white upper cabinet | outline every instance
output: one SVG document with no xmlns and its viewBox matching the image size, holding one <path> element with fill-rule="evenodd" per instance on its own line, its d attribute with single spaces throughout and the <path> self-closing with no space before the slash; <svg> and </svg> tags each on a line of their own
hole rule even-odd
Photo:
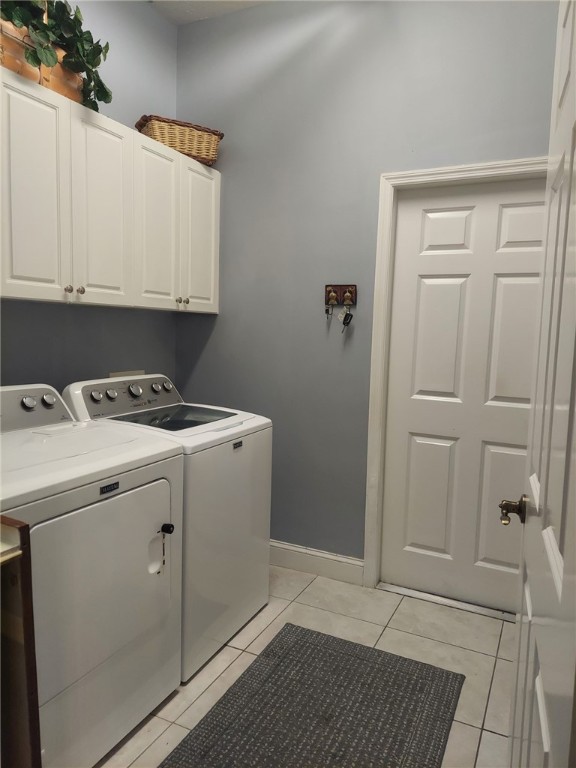
<svg viewBox="0 0 576 768">
<path fill-rule="evenodd" d="M 70 144 L 70 100 L 3 70 L 2 98 L 2 295 L 32 299 L 65 300 L 68 296 L 65 290 L 71 279 Z"/>
<path fill-rule="evenodd" d="M 73 250 L 72 280 L 75 300 L 82 303 L 130 305 L 134 303 L 133 272 L 134 246 L 133 166 L 132 137 L 134 132 L 121 124 L 76 104 L 71 104 Z"/>
<path fill-rule="evenodd" d="M 134 191 L 135 243 L 137 258 L 135 274 L 136 280 L 136 304 L 140 306 L 168 309 L 177 309 L 182 299 L 180 291 L 179 234 L 180 213 L 178 204 L 179 194 L 179 172 L 180 154 L 141 134 L 134 134 L 135 187 Z"/>
<path fill-rule="evenodd" d="M 1 295 L 7 297 L 60 301 L 76 304 L 96 304 L 207 312 L 218 312 L 219 210 L 220 174 L 133 130 L 12 73 L 2 69 L 2 264 Z"/>
<path fill-rule="evenodd" d="M 181 167 L 181 282 L 183 297 L 183 308 L 187 310 L 216 313 L 218 309 L 219 247 L 220 181 L 220 173 L 204 166 L 194 160 L 184 158 Z"/>
</svg>

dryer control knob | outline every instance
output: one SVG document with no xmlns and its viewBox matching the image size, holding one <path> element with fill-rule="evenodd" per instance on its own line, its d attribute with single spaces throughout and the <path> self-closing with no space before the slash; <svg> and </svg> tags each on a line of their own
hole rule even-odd
<svg viewBox="0 0 576 768">
<path fill-rule="evenodd" d="M 29 411 L 33 410 L 37 406 L 37 401 L 34 397 L 30 396 L 26 396 L 22 398 L 21 403 L 23 408 Z"/>
<path fill-rule="evenodd" d="M 107 389 L 106 391 L 106 395 L 109 400 L 114 400 L 117 398 L 118 394 L 116 390 L 114 389 Z"/>
<path fill-rule="evenodd" d="M 139 384 L 135 383 L 134 384 L 130 384 L 128 388 L 130 395 L 134 397 L 135 398 L 137 398 L 141 396 L 143 392 L 142 388 Z"/>
<path fill-rule="evenodd" d="M 42 403 L 45 407 L 49 408 L 53 408 L 54 407 L 56 403 L 56 399 L 54 395 L 47 393 L 42 396 Z"/>
<path fill-rule="evenodd" d="M 94 402 L 98 402 L 102 401 L 103 397 L 102 393 L 98 390 L 92 390 L 91 393 L 91 398 Z"/>
<path fill-rule="evenodd" d="M 157 393 L 161 392 L 162 388 L 161 384 L 157 382 L 153 382 L 155 383 L 152 383 L 151 387 L 154 392 Z"/>
<path fill-rule="evenodd" d="M 165 381 L 163 384 L 164 389 L 168 392 L 170 392 L 173 388 L 173 384 L 169 381 Z"/>
<path fill-rule="evenodd" d="M 161 532 L 165 534 L 172 534 L 174 531 L 174 525 L 172 524 L 166 523 L 168 524 L 163 524 L 161 527 Z"/>
</svg>

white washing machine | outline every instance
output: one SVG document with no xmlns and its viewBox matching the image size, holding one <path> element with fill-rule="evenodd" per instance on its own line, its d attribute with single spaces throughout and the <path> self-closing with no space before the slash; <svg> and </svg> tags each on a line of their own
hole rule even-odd
<svg viewBox="0 0 576 768">
<path fill-rule="evenodd" d="M 68 386 L 62 395 L 77 418 L 117 423 L 127 429 L 165 436 L 181 446 L 184 452 L 183 579 L 182 641 L 182 680 L 186 681 L 267 603 L 269 598 L 269 561 L 272 425 L 269 419 L 249 413 L 186 403 L 166 376 L 159 374 L 78 382 Z"/>
<path fill-rule="evenodd" d="M 57 392 L 46 384 L 0 388 L 1 512 L 30 525 L 33 605 L 43 768 L 90 768 L 179 685 L 181 653 L 182 450 L 179 446 L 152 433 L 129 431 L 116 424 L 78 423 L 73 417 Z"/>
</svg>

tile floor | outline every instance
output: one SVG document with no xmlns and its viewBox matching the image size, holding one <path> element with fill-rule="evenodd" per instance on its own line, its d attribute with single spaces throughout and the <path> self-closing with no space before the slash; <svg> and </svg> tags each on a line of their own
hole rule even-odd
<svg viewBox="0 0 576 768">
<path fill-rule="evenodd" d="M 514 653 L 514 625 L 499 620 L 386 591 L 368 589 L 300 572 L 272 566 L 270 580 L 270 603 L 247 625 L 188 684 L 183 685 L 113 751 L 98 764 L 98 768 L 156 768 L 252 662 L 287 621 L 292 623 L 459 672 L 466 675 L 442 768 L 505 768 L 507 761 L 508 716 Z"/>
</svg>

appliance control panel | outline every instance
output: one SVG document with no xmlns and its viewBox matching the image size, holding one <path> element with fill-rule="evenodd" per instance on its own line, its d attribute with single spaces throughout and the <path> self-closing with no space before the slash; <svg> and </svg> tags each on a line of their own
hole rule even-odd
<svg viewBox="0 0 576 768">
<path fill-rule="evenodd" d="M 43 427 L 56 424 L 75 421 L 68 408 L 57 391 L 48 385 L 40 384 L 5 387 L 0 387 L 0 432 L 6 432 L 21 429 Z"/>
<path fill-rule="evenodd" d="M 81 387 L 81 397 L 90 419 L 104 418 L 137 411 L 178 404 L 183 401 L 171 380 L 164 376 L 158 375 L 148 375 L 133 379 L 111 378 L 90 382 Z"/>
</svg>

